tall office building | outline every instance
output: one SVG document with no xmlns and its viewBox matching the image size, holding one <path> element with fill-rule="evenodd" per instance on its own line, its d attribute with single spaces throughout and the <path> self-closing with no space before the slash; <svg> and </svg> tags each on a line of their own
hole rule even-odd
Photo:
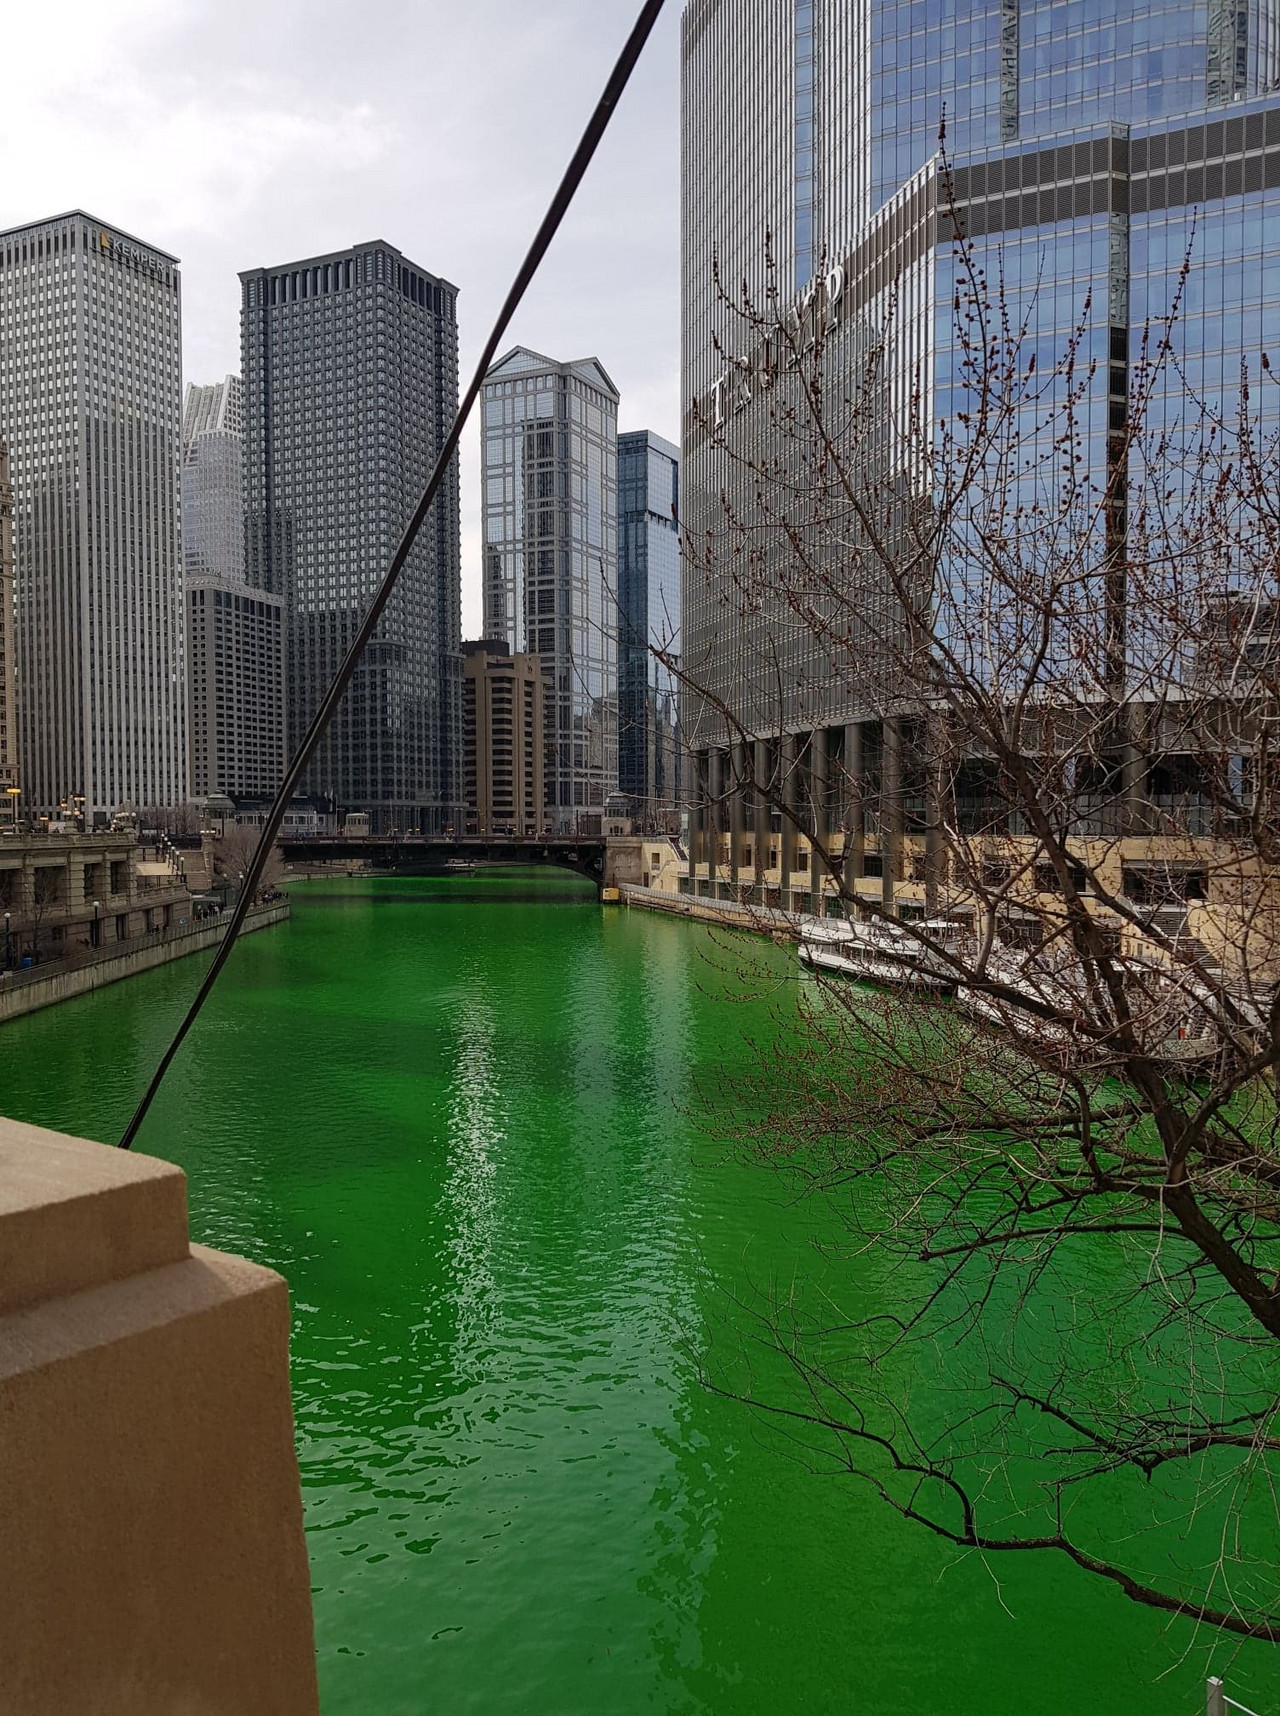
<svg viewBox="0 0 1280 1716">
<path fill-rule="evenodd" d="M 284 698 L 284 598 L 246 583 L 242 383 L 239 375 L 229 374 L 218 384 L 188 386 L 184 397 L 182 482 L 184 567 L 186 572 L 188 717 L 190 791 L 198 799 L 219 792 L 237 801 L 269 798 L 276 792 L 285 767 Z"/>
<path fill-rule="evenodd" d="M 197 800 L 219 792 L 235 800 L 271 798 L 278 788 L 284 771 L 284 627 L 282 598 L 235 581 L 202 575 L 187 582 L 187 649 L 190 704 L 190 791 Z"/>
<path fill-rule="evenodd" d="M 298 743 L 333 677 L 420 497 L 457 407 L 456 289 L 378 240 L 347 250 L 241 274 L 248 579 L 284 601 L 286 632 L 286 725 L 289 744 Z M 460 821 L 460 531 L 456 464 L 419 536 L 388 607 L 305 778 L 304 790 L 342 807 L 368 810 L 374 831 L 439 831 Z"/>
<path fill-rule="evenodd" d="M 197 435 L 210 432 L 220 432 L 242 435 L 244 427 L 244 406 L 242 381 L 238 374 L 228 373 L 221 382 L 206 384 L 188 384 L 184 394 L 183 417 L 183 442 L 185 450 Z"/>
<path fill-rule="evenodd" d="M 771 392 L 777 355 L 731 309 L 740 285 L 761 309 L 775 286 L 802 341 L 822 322 L 829 401 L 857 388 L 860 357 L 893 319 L 883 439 L 907 398 L 925 423 L 956 422 L 968 382 L 953 320 L 956 223 L 971 245 L 974 268 L 1003 299 L 1045 374 L 1082 326 L 1076 373 L 1088 476 L 1103 490 L 1117 473 L 1142 330 L 1174 306 L 1184 257 L 1192 258 L 1167 381 L 1171 408 L 1185 383 L 1230 421 L 1242 364 L 1280 343 L 1280 290 L 1266 272 L 1280 235 L 1280 96 L 1280 7 L 1275 0 L 1242 0 L 1238 7 L 1139 0 L 1065 6 L 1046 0 L 979 0 L 935 6 L 862 0 L 687 0 L 682 19 L 684 531 L 700 552 L 684 574 L 682 664 L 708 694 L 684 700 L 696 840 L 737 769 L 734 747 L 754 743 L 758 767 L 819 798 L 843 760 L 851 776 L 874 745 L 891 767 L 890 729 L 878 727 L 876 591 L 845 588 L 847 623 L 830 651 L 763 578 L 746 601 L 727 553 L 726 506 L 749 514 L 761 459 L 787 456 Z M 1128 523 L 1123 506 L 1108 510 L 1102 554 L 1123 564 Z M 943 565 L 935 587 L 963 620 L 966 578 Z M 741 812 L 729 810 L 717 835 L 740 849 Z M 746 724 L 746 740 L 728 730 L 721 702 Z M 1024 450 L 1044 443 L 1028 409 Z"/>
<path fill-rule="evenodd" d="M 678 686 L 674 672 L 658 658 L 658 653 L 678 657 L 680 594 L 679 515 L 679 456 L 676 448 L 648 430 L 618 435 L 619 545 L 619 791 L 628 798 L 634 817 L 660 823 L 676 811 L 679 797 Z"/>
<path fill-rule="evenodd" d="M 180 287 L 176 258 L 78 210 L 0 234 L 0 416 L 11 450 L 17 626 L 18 720 L 24 810 L 51 815 L 81 799 L 88 818 L 102 820 L 119 806 L 175 805 L 186 796 L 185 694 L 182 653 L 183 608 L 179 532 L 180 389 Z"/>
<path fill-rule="evenodd" d="M 482 445 L 484 509 L 484 620 L 486 637 L 503 638 L 513 652 L 538 654 L 545 678 L 547 739 L 546 804 L 548 825 L 572 832 L 592 826 L 617 788 L 617 390 L 596 358 L 560 362 L 519 346 L 495 363 L 484 382 Z"/>
<path fill-rule="evenodd" d="M 243 428 L 243 397 L 240 377 L 229 373 L 221 383 L 204 386 L 187 385 L 184 401 L 182 436 L 182 534 L 184 567 L 188 577 L 205 574 L 241 583 L 245 576 Z"/>
<path fill-rule="evenodd" d="M 15 690 L 14 591 L 12 545 L 12 492 L 7 441 L 0 434 L 0 826 L 17 820 L 19 787 L 16 755 L 17 737 Z"/>
<path fill-rule="evenodd" d="M 541 834 L 545 824 L 545 692 L 539 658 L 525 653 L 511 653 L 503 640 L 482 640 L 463 644 L 462 716 L 466 813 L 465 830 L 483 836 L 512 834 L 524 836 Z"/>
</svg>

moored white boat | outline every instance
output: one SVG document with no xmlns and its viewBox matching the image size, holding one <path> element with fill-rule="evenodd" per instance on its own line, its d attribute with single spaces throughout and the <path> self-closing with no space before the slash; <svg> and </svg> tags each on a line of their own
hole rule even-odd
<svg viewBox="0 0 1280 1716">
<path fill-rule="evenodd" d="M 889 919 L 858 920 L 828 919 L 807 922 L 801 930 L 798 958 L 811 968 L 835 973 L 879 986 L 902 987 L 948 992 L 955 988 L 956 974 L 942 951 L 955 944 L 962 930 L 948 919 L 920 923 L 919 934 Z M 935 945 L 927 946 L 921 936 Z"/>
</svg>

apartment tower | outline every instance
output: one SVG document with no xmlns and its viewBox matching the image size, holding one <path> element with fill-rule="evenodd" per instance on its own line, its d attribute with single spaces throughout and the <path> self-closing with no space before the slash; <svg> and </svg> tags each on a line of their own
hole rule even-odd
<svg viewBox="0 0 1280 1716">
<path fill-rule="evenodd" d="M 289 745 L 296 747 L 336 673 L 420 497 L 457 407 L 456 288 L 413 263 L 385 241 L 373 241 L 353 248 L 241 274 L 248 580 L 284 602 L 286 727 Z M 420 533 L 392 599 L 304 779 L 304 790 L 337 808 L 367 811 L 374 832 L 438 832 L 460 819 L 460 538 L 456 465 Z"/>
<path fill-rule="evenodd" d="M 462 715 L 466 812 L 466 831 L 483 836 L 537 836 L 545 825 L 545 736 L 544 691 L 541 664 L 536 656 L 509 650 L 503 639 L 463 643 Z"/>
<path fill-rule="evenodd" d="M 179 533 L 180 391 L 180 286 L 176 258 L 79 210 L 0 233 L 0 417 L 11 453 L 17 628 L 18 731 L 24 811 L 44 815 L 82 806 L 89 821 L 103 821 L 119 806 L 175 805 L 187 796 L 182 586 Z"/>
</svg>

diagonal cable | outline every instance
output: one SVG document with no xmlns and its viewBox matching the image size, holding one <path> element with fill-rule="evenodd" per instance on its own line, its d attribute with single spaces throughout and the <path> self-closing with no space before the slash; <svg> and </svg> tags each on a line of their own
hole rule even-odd
<svg viewBox="0 0 1280 1716">
<path fill-rule="evenodd" d="M 416 538 L 442 484 L 469 415 L 499 345 L 568 210 L 610 122 L 664 4 L 664 0 L 645 0 L 635 23 L 488 338 L 424 492 L 337 673 L 288 766 L 244 876 L 241 893 L 214 958 L 188 1010 L 163 1055 L 118 1145 L 130 1148 L 168 1070 L 225 965 L 244 922 L 287 807 L 386 606 Z"/>
</svg>

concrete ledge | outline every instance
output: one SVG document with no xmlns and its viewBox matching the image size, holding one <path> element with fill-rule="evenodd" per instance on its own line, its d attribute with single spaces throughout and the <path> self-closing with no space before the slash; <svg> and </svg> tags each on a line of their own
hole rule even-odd
<svg viewBox="0 0 1280 1716">
<path fill-rule="evenodd" d="M 786 934 L 790 940 L 795 938 L 798 922 L 809 914 L 784 911 L 780 908 L 743 904 L 739 902 L 665 892 L 631 885 L 622 885 L 619 890 L 622 904 L 715 924 L 723 927 L 771 935 Z"/>
<path fill-rule="evenodd" d="M 183 1260 L 189 1254 L 185 1176 L 178 1168 L 143 1155 L 113 1149 L 0 1117 L 0 1315 L 58 1295 L 65 1295 Z"/>
<path fill-rule="evenodd" d="M 0 1703 L 7 1716 L 139 1716 L 144 1713 L 313 1716 L 318 1707 L 307 1562 L 288 1384 L 288 1302 L 284 1280 L 260 1266 L 186 1244 L 185 1177 L 164 1163 L 0 1121 L 0 1240 L 6 1273 L 16 1265 L 29 1302 L 0 1317 Z M 91 1232 L 98 1217 L 111 1241 L 97 1241 Z M 61 1285 L 88 1277 L 96 1284 L 70 1291 Z M 25 1254 L 33 1247 L 52 1255 L 39 1264 Z"/>
</svg>

